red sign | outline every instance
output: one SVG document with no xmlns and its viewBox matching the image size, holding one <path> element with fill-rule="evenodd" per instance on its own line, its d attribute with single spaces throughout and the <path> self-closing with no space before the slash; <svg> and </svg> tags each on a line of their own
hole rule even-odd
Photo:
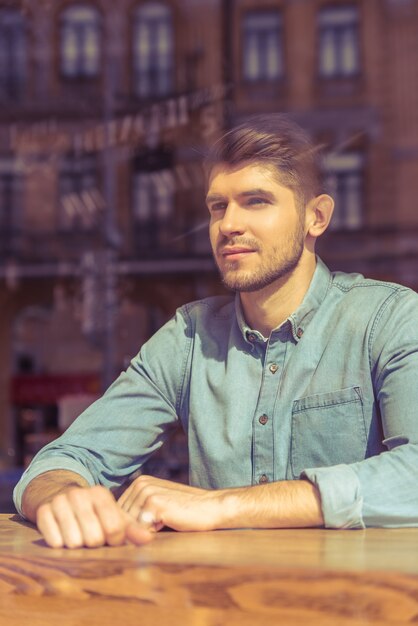
<svg viewBox="0 0 418 626">
<path fill-rule="evenodd" d="M 93 373 L 85 374 L 41 375 L 20 375 L 12 377 L 11 386 L 11 400 L 13 404 L 22 406 L 39 405 L 52 405 L 57 403 L 63 396 L 79 394 L 88 394 L 99 395 L 101 387 L 100 375 Z"/>
</svg>

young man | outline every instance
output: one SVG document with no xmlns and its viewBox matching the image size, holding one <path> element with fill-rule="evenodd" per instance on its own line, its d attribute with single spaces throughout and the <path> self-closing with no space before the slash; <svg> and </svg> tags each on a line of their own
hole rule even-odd
<svg viewBox="0 0 418 626">
<path fill-rule="evenodd" d="M 17 510 L 37 524 L 49 545 L 75 547 L 147 542 L 164 525 L 181 531 L 245 527 L 301 527 L 362 528 L 366 526 L 418 526 L 418 384 L 418 295 L 402 286 L 365 279 L 360 275 L 331 273 L 315 255 L 315 241 L 326 229 L 332 216 L 333 200 L 321 192 L 315 151 L 301 130 L 279 115 L 256 117 L 226 134 L 214 147 L 208 159 L 209 179 L 207 201 L 210 217 L 210 240 L 222 280 L 237 295 L 211 298 L 186 305 L 143 346 L 139 354 L 99 401 L 82 414 L 63 436 L 39 453 L 14 491 Z M 190 487 L 146 476 L 137 477 L 116 502 L 110 489 L 121 486 L 161 444 L 170 428 L 180 420 L 187 434 L 190 456 Z"/>
</svg>

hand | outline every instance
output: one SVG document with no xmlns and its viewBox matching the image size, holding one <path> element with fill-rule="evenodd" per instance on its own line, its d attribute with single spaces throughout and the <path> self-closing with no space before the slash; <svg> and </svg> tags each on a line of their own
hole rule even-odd
<svg viewBox="0 0 418 626">
<path fill-rule="evenodd" d="M 201 531 L 219 528 L 221 505 L 220 491 L 210 491 L 192 487 L 148 476 L 142 475 L 133 481 L 118 500 L 122 510 L 136 519 L 147 518 L 153 521 L 154 530 L 159 530 L 164 526 L 181 531 Z"/>
<path fill-rule="evenodd" d="M 155 535 L 154 529 L 146 529 L 140 526 L 134 518 L 120 507 L 109 490 L 101 486 L 92 487 L 73 487 L 64 489 L 53 497 L 50 501 L 39 506 L 36 515 L 36 523 L 47 544 L 52 547 L 59 547 L 78 548 L 83 546 L 90 547 L 97 547 L 105 545 L 116 546 L 121 545 L 128 541 L 138 545 L 149 542 Z"/>
</svg>

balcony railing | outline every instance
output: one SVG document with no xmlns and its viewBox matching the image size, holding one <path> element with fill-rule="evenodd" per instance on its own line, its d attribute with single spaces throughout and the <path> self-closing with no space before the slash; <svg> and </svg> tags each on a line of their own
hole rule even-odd
<svg viewBox="0 0 418 626">
<path fill-rule="evenodd" d="M 180 232 L 168 221 L 150 221 L 142 224 L 133 224 L 121 231 L 119 247 L 117 251 L 119 257 L 124 260 L 165 261 L 172 259 L 190 259 L 209 258 L 211 255 L 206 222 L 190 224 Z M 0 229 L 0 261 L 11 258 L 28 263 L 50 263 L 68 261 L 77 263 L 84 252 L 104 249 L 107 245 L 102 228 L 98 227 L 90 230 L 74 229 L 75 230 L 34 232 L 29 230 Z"/>
</svg>

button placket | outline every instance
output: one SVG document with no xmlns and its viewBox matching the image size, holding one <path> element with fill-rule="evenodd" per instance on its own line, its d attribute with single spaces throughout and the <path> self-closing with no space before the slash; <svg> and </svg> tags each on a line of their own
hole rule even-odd
<svg viewBox="0 0 418 626">
<path fill-rule="evenodd" d="M 275 412 L 276 400 L 280 389 L 282 366 L 286 352 L 286 338 L 277 332 L 271 334 L 265 346 L 262 382 L 253 423 L 253 484 L 262 484 L 273 481 L 275 477 L 275 425 Z"/>
</svg>

